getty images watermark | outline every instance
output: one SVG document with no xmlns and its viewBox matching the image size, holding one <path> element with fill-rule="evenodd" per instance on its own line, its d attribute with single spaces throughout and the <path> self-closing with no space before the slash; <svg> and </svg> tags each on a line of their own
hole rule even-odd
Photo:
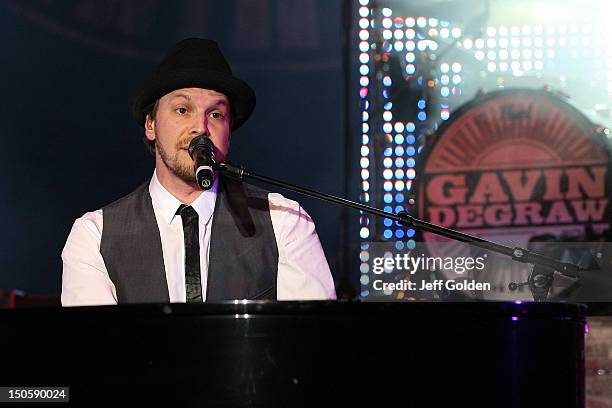
<svg viewBox="0 0 612 408">
<path fill-rule="evenodd" d="M 378 299 L 386 301 L 396 299 L 421 299 L 425 300 L 446 298 L 453 292 L 471 297 L 484 298 L 484 293 L 494 290 L 495 286 L 488 269 L 491 254 L 482 249 L 467 245 L 458 246 L 453 244 L 439 243 L 431 244 L 417 243 L 411 247 L 401 245 L 397 243 L 370 243 L 362 245 L 360 256 L 361 260 L 361 299 Z"/>
<path fill-rule="evenodd" d="M 405 253 L 391 256 L 374 257 L 372 261 L 372 274 L 377 275 L 387 274 L 395 272 L 414 275 L 419 271 L 427 272 L 444 271 L 451 271 L 460 275 L 467 272 L 484 271 L 487 254 L 477 257 L 447 257 L 418 255 L 414 256 Z M 491 290 L 491 284 L 487 282 L 478 282 L 474 279 L 459 281 L 452 279 L 442 279 L 413 281 L 405 278 L 395 282 L 386 282 L 382 279 L 374 279 L 372 285 L 374 290 L 384 291 L 442 290 Z"/>
</svg>

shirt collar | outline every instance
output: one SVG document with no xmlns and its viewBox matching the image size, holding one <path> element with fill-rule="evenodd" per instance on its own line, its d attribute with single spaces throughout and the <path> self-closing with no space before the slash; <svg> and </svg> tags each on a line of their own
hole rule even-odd
<svg viewBox="0 0 612 408">
<path fill-rule="evenodd" d="M 171 224 L 174 219 L 176 212 L 179 207 L 183 203 L 162 186 L 158 179 L 155 170 L 149 185 L 149 191 L 153 205 L 165 223 Z M 198 196 L 191 205 L 195 209 L 198 214 L 199 218 L 207 224 L 210 220 L 214 211 L 217 193 L 218 178 L 216 176 L 212 187 Z"/>
</svg>

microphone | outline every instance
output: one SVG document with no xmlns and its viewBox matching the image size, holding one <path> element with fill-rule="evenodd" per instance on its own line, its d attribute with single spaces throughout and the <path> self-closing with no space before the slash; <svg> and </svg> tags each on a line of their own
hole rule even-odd
<svg viewBox="0 0 612 408">
<path fill-rule="evenodd" d="M 208 190 L 212 187 L 214 179 L 214 168 L 216 167 L 215 154 L 215 146 L 208 136 L 204 134 L 196 137 L 191 142 L 189 146 L 188 151 L 194 162 L 194 167 L 197 183 L 202 190 Z"/>
</svg>

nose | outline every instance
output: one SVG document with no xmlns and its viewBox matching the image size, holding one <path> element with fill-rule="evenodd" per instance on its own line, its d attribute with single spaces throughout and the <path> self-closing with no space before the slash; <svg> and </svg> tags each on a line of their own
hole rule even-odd
<svg viewBox="0 0 612 408">
<path fill-rule="evenodd" d="M 206 114 L 202 113 L 198 113 L 196 116 L 191 130 L 190 133 L 195 136 L 205 134 L 209 135 L 208 128 L 208 119 Z"/>
</svg>

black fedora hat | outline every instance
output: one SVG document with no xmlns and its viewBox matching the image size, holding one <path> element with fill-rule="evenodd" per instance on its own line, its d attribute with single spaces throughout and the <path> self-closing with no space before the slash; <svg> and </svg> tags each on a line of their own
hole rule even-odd
<svg viewBox="0 0 612 408">
<path fill-rule="evenodd" d="M 135 94 L 132 101 L 132 113 L 137 122 L 144 127 L 146 117 L 155 101 L 168 93 L 178 89 L 192 87 L 210 89 L 222 93 L 228 97 L 234 116 L 232 129 L 234 130 L 241 126 L 250 116 L 256 104 L 255 93 L 247 83 L 234 76 L 217 43 L 211 40 L 198 38 L 188 38 L 177 43 L 161 61 L 153 75 L 146 80 Z"/>
</svg>

